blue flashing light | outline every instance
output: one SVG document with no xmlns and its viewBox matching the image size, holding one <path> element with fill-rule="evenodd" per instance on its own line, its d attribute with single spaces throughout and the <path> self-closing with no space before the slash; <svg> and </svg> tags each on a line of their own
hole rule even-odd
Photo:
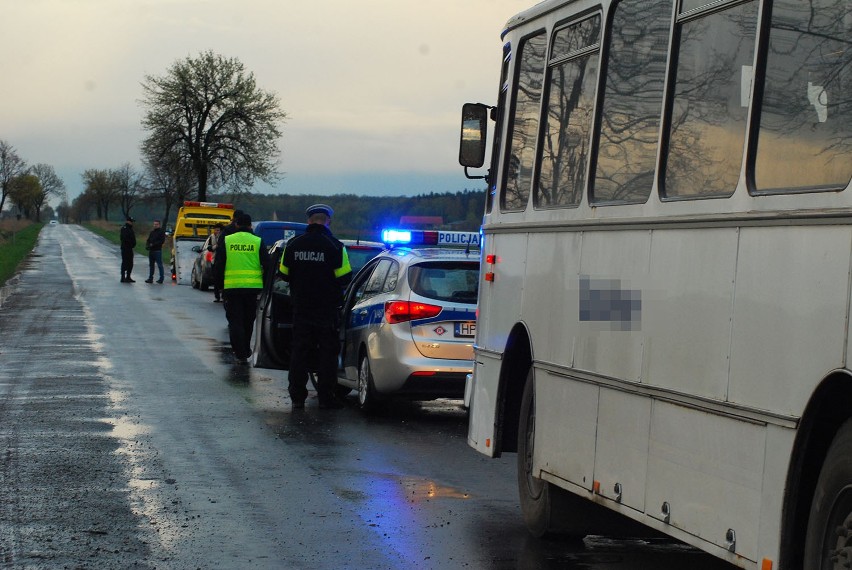
<svg viewBox="0 0 852 570">
<path fill-rule="evenodd" d="M 386 244 L 409 244 L 412 240 L 412 235 L 411 231 L 407 231 L 390 229 L 386 229 L 382 231 L 382 241 Z"/>
</svg>

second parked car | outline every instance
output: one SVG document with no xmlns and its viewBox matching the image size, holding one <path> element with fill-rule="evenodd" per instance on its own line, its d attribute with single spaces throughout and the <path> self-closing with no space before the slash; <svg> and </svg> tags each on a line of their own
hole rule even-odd
<svg viewBox="0 0 852 570">
<path fill-rule="evenodd" d="M 215 233 L 208 236 L 202 245 L 193 247 L 192 251 L 197 253 L 193 266 L 191 274 L 191 284 L 193 288 L 199 289 L 205 291 L 213 285 L 213 264 L 215 240 L 219 237 Z"/>
</svg>

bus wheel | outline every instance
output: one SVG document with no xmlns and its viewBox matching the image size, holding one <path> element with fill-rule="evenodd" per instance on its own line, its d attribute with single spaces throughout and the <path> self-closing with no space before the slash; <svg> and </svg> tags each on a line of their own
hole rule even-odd
<svg viewBox="0 0 852 570">
<path fill-rule="evenodd" d="M 535 434 L 535 392 L 532 368 L 530 369 L 526 381 L 522 398 L 518 436 L 518 461 L 517 465 L 520 502 L 524 520 L 531 534 L 537 537 L 558 533 L 563 534 L 572 534 L 565 524 L 567 492 L 533 475 L 533 461 Z"/>
<path fill-rule="evenodd" d="M 837 568 L 848 568 L 852 560 L 852 420 L 848 420 L 841 427 L 830 446 L 819 477 L 811 506 L 805 542 L 805 570 L 829 570 Z"/>
</svg>

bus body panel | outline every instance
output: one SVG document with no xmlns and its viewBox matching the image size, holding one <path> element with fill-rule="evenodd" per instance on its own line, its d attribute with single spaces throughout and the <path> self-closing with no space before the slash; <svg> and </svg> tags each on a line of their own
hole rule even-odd
<svg viewBox="0 0 852 570">
<path fill-rule="evenodd" d="M 793 452 L 796 430 L 771 424 L 766 427 L 766 454 L 760 500 L 760 520 L 758 532 L 758 551 L 761 558 L 765 558 L 778 561 L 781 548 L 780 542 L 781 536 L 781 514 L 784 508 L 784 499 L 789 469 L 789 462 Z"/>
<path fill-rule="evenodd" d="M 593 488 L 593 474 L 600 388 L 593 384 L 571 381 L 544 370 L 537 370 L 535 374 L 536 392 L 536 425 L 533 464 L 534 473 L 543 470 L 588 491 Z M 549 452 L 555 448 L 561 449 L 559 454 Z"/>
<path fill-rule="evenodd" d="M 719 546 L 727 547 L 726 535 L 729 528 L 736 532 L 736 552 L 755 562 L 757 555 L 757 539 L 765 446 L 765 426 L 695 410 L 667 402 L 655 401 L 652 413 L 648 462 L 647 513 L 654 518 L 663 519 L 662 504 L 667 503 L 670 508 L 670 524 Z"/>
<path fill-rule="evenodd" d="M 548 362 L 564 362 L 573 363 L 577 329 L 577 310 L 579 299 L 580 254 L 583 234 L 579 232 L 567 233 L 551 232 L 536 235 L 536 247 L 530 247 L 527 257 L 523 314 L 534 344 L 541 349 L 535 353 L 536 360 Z M 536 339 L 545 339 L 545 342 L 536 343 Z M 499 266 L 494 269 L 499 271 L 504 268 Z M 551 302 L 540 302 L 549 298 Z"/>
<path fill-rule="evenodd" d="M 610 500 L 618 502 L 641 512 L 645 511 L 645 489 L 647 476 L 652 399 L 640 395 L 609 389 L 602 389 L 600 397 L 599 423 L 596 440 L 596 450 L 594 470 L 594 480 L 600 482 L 600 494 Z"/>
<path fill-rule="evenodd" d="M 796 416 L 801 414 L 818 382 L 832 370 L 843 366 L 849 284 L 849 263 L 852 240 L 852 229 L 848 226 L 745 228 L 741 231 L 737 277 L 731 364 L 730 400 L 739 404 Z M 758 355 L 772 355 L 763 359 Z"/>
<path fill-rule="evenodd" d="M 479 303 L 480 315 L 487 306 L 488 317 L 482 323 L 491 330 L 505 331 L 505 335 L 499 336 L 477 337 L 477 344 L 485 349 L 501 352 L 505 350 L 509 332 L 520 319 L 520 313 L 524 295 L 525 273 L 527 254 L 527 235 L 493 235 L 485 242 L 488 254 L 496 254 L 495 264 L 483 264 L 483 272 L 492 271 L 495 280 L 480 283 Z"/>
<path fill-rule="evenodd" d="M 498 355 L 493 353 L 475 349 L 473 376 L 471 380 L 472 393 L 469 411 L 468 436 L 467 440 L 469 445 L 478 451 L 490 457 L 494 457 L 496 452 L 495 437 L 496 418 L 498 405 L 498 386 L 497 382 L 477 381 L 477 378 L 499 378 L 502 361 Z"/>
<path fill-rule="evenodd" d="M 642 292 L 642 332 L 647 337 L 643 365 L 643 380 L 650 385 L 721 401 L 727 397 L 732 305 L 738 234 L 737 228 L 708 229 L 698 231 L 685 229 L 657 229 L 653 233 L 648 285 Z"/>
</svg>

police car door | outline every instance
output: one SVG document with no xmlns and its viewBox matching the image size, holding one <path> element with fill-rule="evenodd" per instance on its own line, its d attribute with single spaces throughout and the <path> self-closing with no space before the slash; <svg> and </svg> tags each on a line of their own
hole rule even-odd
<svg viewBox="0 0 852 570">
<path fill-rule="evenodd" d="M 371 327 L 380 323 L 384 312 L 384 302 L 374 299 L 382 290 L 384 282 L 390 268 L 393 264 L 392 260 L 384 258 L 378 260 L 367 266 L 356 276 L 356 280 L 350 289 L 350 294 L 346 302 L 342 325 L 343 340 L 342 355 L 342 361 L 348 378 L 353 379 L 357 378 L 358 357 L 361 345 L 365 343 Z"/>
</svg>

